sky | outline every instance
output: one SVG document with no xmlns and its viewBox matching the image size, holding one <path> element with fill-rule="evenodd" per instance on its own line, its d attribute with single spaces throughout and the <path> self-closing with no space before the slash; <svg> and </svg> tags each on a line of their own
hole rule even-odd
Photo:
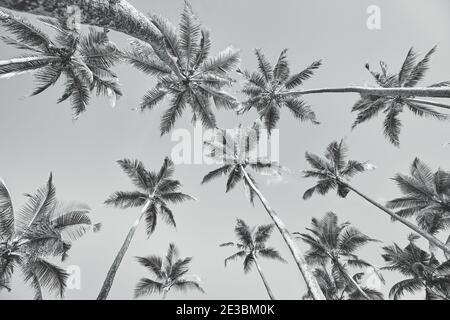
<svg viewBox="0 0 450 320">
<path fill-rule="evenodd" d="M 139 209 L 122 210 L 104 206 L 103 201 L 116 190 L 132 190 L 133 186 L 115 162 L 121 158 L 138 158 L 150 169 L 157 170 L 176 145 L 170 134 L 160 137 L 159 120 L 167 105 L 167 100 L 150 112 L 132 112 L 146 92 L 156 81 L 123 63 L 115 68 L 122 84 L 124 95 L 112 109 L 105 98 L 93 99 L 87 110 L 76 122 L 72 122 L 69 102 L 56 105 L 56 101 L 63 92 L 60 84 L 33 98 L 23 98 L 34 88 L 31 74 L 0 81 L 0 176 L 8 185 L 16 211 L 24 204 L 24 193 L 34 192 L 53 173 L 58 199 L 67 201 L 78 200 L 92 207 L 92 220 L 104 223 L 101 232 L 87 235 L 75 243 L 63 267 L 78 266 L 82 288 L 66 290 L 65 299 L 95 299 L 107 272 L 130 227 L 139 214 Z M 260 47 L 273 63 L 283 48 L 287 48 L 291 72 L 300 71 L 315 60 L 323 59 L 323 66 L 305 83 L 304 88 L 336 87 L 350 85 L 374 85 L 364 65 L 368 62 L 375 67 L 381 59 L 397 72 L 411 45 L 423 54 L 438 43 L 438 49 L 423 85 L 450 80 L 450 43 L 448 39 L 450 3 L 444 0 L 423 1 L 353 0 L 344 1 L 192 0 L 192 7 L 211 34 L 213 55 L 231 44 L 241 50 L 241 68 L 255 71 L 256 65 L 253 49 Z M 418 157 L 434 169 L 450 169 L 450 147 L 443 146 L 450 141 L 449 123 L 415 117 L 406 111 L 402 115 L 401 148 L 394 147 L 383 137 L 381 116 L 351 131 L 355 115 L 349 111 L 358 98 L 355 94 L 316 94 L 305 97 L 322 124 L 318 126 L 296 121 L 287 110 L 283 110 L 279 124 L 280 144 L 280 163 L 292 171 L 275 184 L 263 176 L 256 177 L 262 192 L 290 230 L 303 232 L 313 217 L 321 218 L 328 211 L 336 212 L 341 222 L 349 221 L 362 232 L 381 241 L 359 251 L 361 257 L 378 266 L 384 266 L 381 247 L 395 242 L 404 247 L 409 230 L 354 194 L 342 200 L 334 193 L 304 201 L 301 196 L 315 181 L 302 178 L 300 171 L 308 167 L 304 159 L 305 150 L 321 154 L 332 140 L 344 138 L 349 147 L 350 158 L 375 164 L 378 169 L 357 176 L 353 181 L 354 187 L 382 203 L 401 195 L 391 178 L 398 172 L 407 173 L 414 158 Z M 241 185 L 225 194 L 225 178 L 200 186 L 203 176 L 216 167 L 204 164 L 176 165 L 175 177 L 183 183 L 183 191 L 199 200 L 172 206 L 178 226 L 174 229 L 160 222 L 155 233 L 147 239 L 144 225 L 140 226 L 121 265 L 110 293 L 109 299 L 132 299 L 135 284 L 140 278 L 150 276 L 134 257 L 154 254 L 163 255 L 171 242 L 177 244 L 182 256 L 193 256 L 190 274 L 199 276 L 206 293 L 169 293 L 168 299 L 267 299 L 267 294 L 256 270 L 244 275 L 241 261 L 224 267 L 223 259 L 233 253 L 233 249 L 217 247 L 220 243 L 235 240 L 234 228 L 237 217 L 251 225 L 271 223 L 270 218 L 258 201 L 253 208 L 246 198 Z M 278 249 L 288 264 L 261 260 L 261 266 L 277 299 L 300 299 L 306 291 L 306 286 L 279 234 L 275 231 L 268 244 Z M 184 4 L 181 0 L 130 1 L 139 11 L 158 13 L 177 24 Z M 231 129 L 240 123 L 250 124 L 258 117 L 254 111 L 239 117 L 231 112 L 217 111 L 218 126 Z M 19 271 L 15 273 L 11 293 L 0 291 L 0 299 L 31 299 L 34 293 L 23 281 Z M 381 15 L 381 30 L 369 30 L 366 24 L 369 16 L 366 11 L 370 5 L 379 6 Z M 402 277 L 394 272 L 383 271 L 387 283 L 379 288 L 385 294 Z M 188 111 L 174 127 L 194 132 Z M 11 58 L 21 53 L 1 43 L 0 59 Z M 121 49 L 126 47 L 129 36 L 112 32 L 112 38 Z M 239 97 L 239 83 L 229 91 Z M 53 295 L 44 292 L 44 299 L 54 299 Z M 308 246 L 298 241 L 299 248 L 306 250 Z M 422 299 L 423 294 L 408 298 Z M 144 299 L 160 299 L 159 295 Z"/>
</svg>

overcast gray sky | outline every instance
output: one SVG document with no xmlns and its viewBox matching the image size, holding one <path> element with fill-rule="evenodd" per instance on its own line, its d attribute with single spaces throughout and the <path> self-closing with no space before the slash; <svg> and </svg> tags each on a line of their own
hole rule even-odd
<svg viewBox="0 0 450 320">
<path fill-rule="evenodd" d="M 168 103 L 162 103 L 151 112 L 142 114 L 130 110 L 138 105 L 144 93 L 154 85 L 154 80 L 123 64 L 117 67 L 124 93 L 114 110 L 110 108 L 105 99 L 93 99 L 87 112 L 73 124 L 69 103 L 55 104 L 62 91 L 59 85 L 36 97 L 20 99 L 31 91 L 33 82 L 30 75 L 0 81 L 0 174 L 10 189 L 16 210 L 24 203 L 23 193 L 32 192 L 47 180 L 49 172 L 53 172 L 58 198 L 62 200 L 78 200 L 91 205 L 94 220 L 103 222 L 102 232 L 89 235 L 75 243 L 66 265 L 78 265 L 81 269 L 82 289 L 66 291 L 66 299 L 95 299 L 106 274 L 132 223 L 139 213 L 138 209 L 123 210 L 104 207 L 101 203 L 115 190 L 132 190 L 132 185 L 114 161 L 125 157 L 138 158 L 149 168 L 158 169 L 175 144 L 169 135 L 159 138 L 159 120 Z M 305 88 L 373 84 L 363 65 L 368 62 L 375 66 L 381 58 L 396 72 L 411 45 L 424 54 L 435 44 L 439 45 L 424 85 L 450 79 L 449 2 L 444 0 L 422 1 L 378 1 L 355 0 L 341 1 L 193 0 L 192 5 L 204 25 L 211 29 L 213 55 L 231 44 L 241 49 L 242 67 L 253 71 L 256 66 L 253 49 L 260 47 L 273 62 L 283 48 L 289 48 L 288 55 L 292 72 L 301 70 L 315 60 L 323 59 L 324 64 L 312 79 L 305 83 Z M 400 149 L 394 147 L 383 137 L 381 117 L 350 131 L 355 115 L 349 111 L 359 96 L 352 94 L 309 95 L 306 100 L 312 106 L 322 124 L 318 126 L 296 122 L 285 109 L 280 120 L 280 162 L 294 171 L 280 184 L 267 184 L 264 177 L 257 177 L 262 191 L 291 231 L 304 231 L 312 217 L 321 217 L 326 211 L 334 211 L 343 222 L 349 220 L 363 232 L 384 242 L 367 246 L 360 255 L 375 265 L 383 265 L 381 245 L 388 245 L 395 241 L 403 245 L 409 232 L 402 224 L 391 223 L 389 217 L 353 194 L 342 200 L 332 193 L 303 202 L 301 195 L 314 181 L 301 178 L 299 171 L 307 167 L 303 156 L 306 150 L 322 154 L 329 141 L 346 137 L 352 159 L 374 162 L 378 169 L 355 177 L 354 185 L 373 198 L 383 202 L 400 194 L 391 178 L 397 172 L 405 172 L 416 155 L 435 169 L 439 167 L 449 170 L 450 147 L 442 147 L 450 138 L 449 123 L 417 118 L 406 112 L 401 116 L 403 123 Z M 244 195 L 242 185 L 225 195 L 225 179 L 203 186 L 199 185 L 202 177 L 215 167 L 204 165 L 178 165 L 175 174 L 183 183 L 183 191 L 197 197 L 198 201 L 172 207 L 179 227 L 175 230 L 160 222 L 154 235 L 147 239 L 144 226 L 140 227 L 118 272 L 109 297 L 113 299 L 130 299 L 138 279 L 149 274 L 135 261 L 134 256 L 165 253 L 170 242 L 177 243 L 182 255 L 194 257 L 190 272 L 200 276 L 207 295 L 193 292 L 186 295 L 171 292 L 168 298 L 217 299 L 265 299 L 267 294 L 256 271 L 245 275 L 240 261 L 224 267 L 223 260 L 233 249 L 218 248 L 218 243 L 235 240 L 233 230 L 237 216 L 252 224 L 265 224 L 271 221 L 259 202 L 253 208 Z M 271 261 L 260 261 L 276 297 L 280 299 L 299 299 L 305 292 L 305 285 L 280 235 L 275 231 L 269 245 L 275 246 L 290 263 L 286 265 Z M 129 1 L 143 12 L 160 13 L 177 24 L 184 2 L 180 0 Z M 11 293 L 1 292 L 0 299 L 30 299 L 34 295 L 16 272 Z M 253 111 L 240 119 L 232 113 L 216 112 L 220 127 L 231 128 L 239 122 L 250 123 L 257 117 Z M 368 30 L 366 8 L 373 4 L 381 7 L 381 30 Z M 20 54 L 14 49 L 0 43 L 0 59 L 6 59 Z M 386 293 L 400 276 L 391 272 L 383 272 L 388 284 L 380 290 Z M 174 127 L 193 130 L 187 113 Z M 115 33 L 111 36 L 121 47 L 125 47 L 127 36 Z"/>
</svg>

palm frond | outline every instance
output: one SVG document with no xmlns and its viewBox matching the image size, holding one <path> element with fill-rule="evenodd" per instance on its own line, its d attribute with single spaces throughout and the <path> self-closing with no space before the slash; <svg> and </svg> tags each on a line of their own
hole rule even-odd
<svg viewBox="0 0 450 320">
<path fill-rule="evenodd" d="M 134 298 L 138 298 L 145 295 L 150 295 L 156 293 L 160 294 L 163 290 L 163 284 L 159 282 L 146 278 L 141 278 L 137 284 L 136 285 L 134 292 Z"/>
<path fill-rule="evenodd" d="M 199 42 L 201 34 L 201 28 L 200 24 L 198 20 L 195 16 L 190 5 L 186 2 L 182 13 L 178 31 L 179 33 L 179 46 L 181 51 L 186 59 L 186 69 L 189 70 L 195 62 L 195 58 L 199 49 Z"/>
<path fill-rule="evenodd" d="M 315 70 L 316 70 L 321 66 L 322 62 L 323 61 L 319 60 L 314 62 L 309 66 L 305 69 L 299 73 L 292 75 L 286 82 L 285 87 L 288 89 L 292 89 L 298 86 L 303 84 L 303 82 L 313 76 Z"/>
<path fill-rule="evenodd" d="M 202 62 L 199 67 L 199 71 L 206 73 L 206 72 L 215 73 L 222 75 L 227 73 L 233 70 L 233 68 L 236 68 L 240 60 L 239 55 L 239 50 L 235 49 L 234 47 L 230 46 L 225 49 L 215 56 L 209 57 Z"/>
<path fill-rule="evenodd" d="M 182 279 L 178 279 L 180 280 L 175 281 L 173 285 L 172 286 L 173 288 L 182 292 L 185 292 L 189 290 L 195 290 L 199 291 L 203 293 L 205 292 L 204 290 L 197 281 L 188 280 Z"/>
<path fill-rule="evenodd" d="M 29 46 L 38 48 L 43 51 L 47 51 L 50 46 L 52 46 L 52 43 L 48 36 L 40 30 L 24 19 L 7 13 L 3 11 L 0 11 L 0 24 L 4 26 L 7 30 L 9 32 L 15 36 L 17 40 Z"/>
<path fill-rule="evenodd" d="M 168 133 L 172 129 L 177 118 L 181 117 L 183 111 L 186 105 L 186 98 L 184 93 L 179 93 L 171 99 L 170 106 L 167 110 L 163 115 L 161 119 L 160 127 L 161 135 Z"/>
<path fill-rule="evenodd" d="M 273 78 L 274 76 L 273 67 L 263 53 L 261 49 L 255 49 L 255 54 L 257 59 L 258 67 L 258 68 L 260 72 L 264 77 L 266 81 L 266 82 L 270 82 Z"/>
<path fill-rule="evenodd" d="M 3 180 L 0 177 L 0 239 L 3 241 L 8 241 L 12 236 L 14 232 L 14 212 L 11 197 L 7 187 Z"/>
<path fill-rule="evenodd" d="M 109 196 L 109 197 L 105 202 L 106 205 L 112 205 L 124 209 L 132 207 L 140 207 L 144 205 L 147 200 L 148 196 L 147 195 L 137 191 L 118 191 Z"/>
<path fill-rule="evenodd" d="M 138 188 L 144 191 L 147 191 L 149 187 L 149 175 L 142 162 L 136 159 L 135 160 L 127 159 L 124 159 L 117 161 L 118 164 L 131 180 L 134 185 Z"/>
</svg>

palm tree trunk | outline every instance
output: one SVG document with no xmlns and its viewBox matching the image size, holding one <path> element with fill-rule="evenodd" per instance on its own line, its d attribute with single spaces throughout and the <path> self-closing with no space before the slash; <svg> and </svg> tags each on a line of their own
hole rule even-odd
<svg viewBox="0 0 450 320">
<path fill-rule="evenodd" d="M 244 168 L 241 165 L 241 168 L 244 178 L 248 184 L 257 195 L 269 215 L 280 232 L 290 251 L 293 256 L 296 263 L 306 283 L 308 288 L 312 295 L 315 300 L 325 300 L 325 297 L 322 292 L 315 278 L 310 271 L 307 263 L 301 252 L 297 246 L 290 233 L 282 221 L 278 216 L 276 212 L 271 208 L 268 202 L 250 178 Z"/>
<path fill-rule="evenodd" d="M 128 249 L 136 230 L 145 214 L 146 210 L 150 203 L 148 200 L 141 212 L 140 216 L 136 219 L 129 231 L 126 238 L 114 260 L 108 272 L 101 289 L 99 294 L 96 300 L 106 300 L 113 283 L 116 273 L 126 252 Z"/>
<path fill-rule="evenodd" d="M 339 261 L 335 261 L 335 263 L 338 267 L 340 271 L 347 279 L 347 280 L 351 282 L 352 284 L 361 295 L 367 300 L 371 300 L 369 296 L 365 293 L 356 281 L 348 274 Z"/>
<path fill-rule="evenodd" d="M 167 295 L 168 291 L 164 289 L 163 288 L 163 293 L 162 300 L 166 300 Z"/>
<path fill-rule="evenodd" d="M 408 87 L 390 88 L 372 87 L 351 86 L 347 87 L 327 88 L 310 89 L 308 90 L 290 91 L 283 94 L 294 94 L 301 95 L 319 93 L 358 93 L 362 95 L 387 96 L 421 97 L 425 97 L 450 98 L 450 89 L 443 87 Z"/>
<path fill-rule="evenodd" d="M 443 250 L 445 253 L 450 254 L 450 248 L 448 247 L 442 242 L 433 236 L 426 232 L 422 230 L 418 227 L 406 219 L 398 215 L 394 212 L 388 209 L 382 205 L 370 198 L 348 184 L 343 182 L 340 182 L 344 185 L 364 199 L 389 215 L 395 220 L 399 221 L 427 240 Z"/>
<path fill-rule="evenodd" d="M 159 58 L 166 62 L 171 66 L 174 66 L 174 61 L 167 53 L 161 40 L 162 36 L 158 29 L 155 27 L 147 16 L 136 9 L 128 2 L 124 0 L 92 0 L 88 1 L 72 0 L 31 0 L 27 1 L 9 0 L 0 0 L 0 7 L 32 14 L 57 18 L 67 18 L 69 8 L 75 8 L 79 13 L 80 23 L 114 30 L 128 35 L 148 43 L 152 46 Z M 6 17 L 5 12 L 0 12 L 0 17 Z"/>
<path fill-rule="evenodd" d="M 256 267 L 263 282 L 269 296 L 271 300 L 276 300 L 273 294 L 265 277 L 257 260 L 255 256 L 254 258 Z"/>
</svg>

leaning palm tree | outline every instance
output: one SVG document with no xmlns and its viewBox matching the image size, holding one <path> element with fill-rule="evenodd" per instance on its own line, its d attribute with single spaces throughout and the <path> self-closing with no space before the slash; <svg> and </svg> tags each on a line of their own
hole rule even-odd
<svg viewBox="0 0 450 320">
<path fill-rule="evenodd" d="M 58 102 L 59 103 L 71 98 L 74 119 L 85 111 L 90 99 L 90 91 L 96 90 L 97 95 L 107 95 L 115 101 L 116 97 L 122 95 L 118 82 L 117 77 L 110 69 L 120 58 L 120 52 L 108 38 L 107 31 L 100 32 L 91 28 L 88 35 L 81 35 L 76 29 L 70 29 L 65 19 L 53 19 L 43 18 L 39 19 L 57 33 L 53 41 L 49 36 L 26 20 L 22 18 L 0 11 L 0 25 L 4 26 L 16 38 L 6 37 L 1 37 L 6 43 L 27 52 L 25 56 L 8 60 L 0 61 L 0 77 L 10 77 L 29 72 L 35 72 L 37 87 L 30 95 L 33 96 L 41 93 L 56 83 L 61 76 L 65 77 L 65 90 Z"/>
<path fill-rule="evenodd" d="M 449 116 L 441 113 L 427 106 L 440 106 L 441 105 L 430 101 L 417 99 L 413 96 L 384 96 L 362 95 L 360 100 L 354 106 L 352 110 L 358 113 L 357 117 L 353 125 L 353 129 L 358 125 L 371 119 L 382 112 L 386 115 L 383 125 L 385 135 L 394 145 L 399 146 L 399 136 L 401 128 L 401 122 L 398 116 L 407 108 L 419 117 L 432 117 L 441 120 L 447 120 Z M 410 49 L 402 66 L 398 73 L 389 73 L 387 66 L 384 62 L 380 61 L 381 72 L 375 72 L 371 70 L 368 63 L 366 67 L 372 75 L 379 86 L 383 88 L 390 88 L 403 87 L 408 88 L 416 86 L 418 82 L 422 80 L 426 72 L 429 68 L 429 63 L 432 55 L 435 51 L 437 47 L 433 47 L 420 61 L 417 61 L 417 55 L 413 48 Z M 445 81 L 430 86 L 431 88 L 446 87 L 450 87 L 450 81 Z"/>
<path fill-rule="evenodd" d="M 305 255 L 306 261 L 313 266 L 317 266 L 315 272 L 321 279 L 322 287 L 322 291 L 328 295 L 327 299 L 335 299 L 345 293 L 356 299 L 360 297 L 368 300 L 381 298 L 382 294 L 373 289 L 360 286 L 355 279 L 355 275 L 351 276 L 348 268 L 370 268 L 375 269 L 373 265 L 358 257 L 354 252 L 367 244 L 378 240 L 373 239 L 362 233 L 348 222 L 339 223 L 337 215 L 328 211 L 322 219 L 313 218 L 311 228 L 305 228 L 310 233 L 304 233 L 294 232 L 299 238 L 310 246 L 309 250 Z M 329 283 L 334 284 L 331 286 L 323 286 Z M 379 280 L 384 281 L 381 275 Z"/>
<path fill-rule="evenodd" d="M 278 229 L 292 254 L 299 269 L 310 291 L 312 292 L 314 299 L 324 300 L 324 297 L 301 252 L 287 228 L 276 212 L 271 208 L 269 203 L 265 198 L 257 186 L 256 182 L 247 170 L 250 168 L 260 173 L 269 174 L 280 171 L 281 167 L 277 163 L 265 158 L 251 155 L 256 149 L 259 140 L 260 134 L 259 124 L 255 123 L 252 128 L 239 128 L 233 131 L 218 129 L 217 134 L 211 141 L 205 141 L 205 147 L 209 149 L 208 156 L 222 164 L 222 166 L 208 173 L 202 180 L 202 184 L 209 182 L 214 179 L 224 175 L 228 175 L 226 186 L 226 192 L 230 191 L 241 181 L 243 181 L 244 189 L 252 204 L 256 195 L 259 198 L 266 211 Z"/>
<path fill-rule="evenodd" d="M 348 183 L 349 180 L 356 174 L 372 169 L 374 166 L 368 163 L 363 163 L 353 160 L 346 160 L 347 149 L 342 139 L 340 142 L 333 142 L 327 147 L 324 158 L 310 152 L 306 152 L 305 156 L 307 161 L 312 167 L 312 169 L 304 171 L 304 177 L 309 178 L 314 178 L 318 179 L 316 185 L 307 190 L 303 195 L 304 200 L 309 199 L 313 194 L 317 193 L 323 195 L 334 189 L 337 189 L 337 193 L 340 197 L 345 198 L 351 190 L 352 191 L 393 218 L 395 221 L 399 221 L 415 232 L 446 252 L 450 254 L 450 249 L 443 243 L 432 235 L 426 232 L 403 217 L 399 215 L 370 198 Z"/>
<path fill-rule="evenodd" d="M 147 236 L 149 237 L 155 230 L 157 223 L 158 216 L 162 218 L 168 224 L 175 227 L 176 224 L 173 213 L 168 205 L 171 203 L 180 203 L 194 198 L 179 191 L 181 184 L 179 181 L 172 178 L 174 171 L 174 165 L 172 161 L 166 157 L 162 166 L 159 171 L 147 171 L 141 161 L 125 159 L 117 161 L 119 165 L 128 176 L 137 190 L 133 191 L 118 191 L 111 195 L 105 202 L 106 205 L 110 205 L 124 209 L 135 207 L 142 207 L 141 213 L 131 227 L 107 274 L 100 292 L 97 299 L 102 301 L 106 299 L 112 286 L 116 273 L 125 254 L 128 249 L 137 228 L 142 220 L 145 219 Z"/>
<path fill-rule="evenodd" d="M 450 172 L 439 169 L 435 173 L 423 162 L 416 158 L 413 162 L 410 168 L 410 175 L 398 174 L 394 177 L 394 181 L 396 182 L 404 196 L 389 201 L 386 206 L 391 209 L 397 210 L 396 214 L 405 218 L 415 216 L 418 226 L 431 235 L 435 235 L 447 229 L 450 223 Z M 433 247 L 432 242 L 429 246 Z"/>
<path fill-rule="evenodd" d="M 327 300 L 367 300 L 366 296 L 373 300 L 383 300 L 383 294 L 374 288 L 364 287 L 365 297 L 359 291 L 354 289 L 354 287 L 347 284 L 338 273 L 334 273 L 329 270 L 325 272 L 323 267 L 318 267 L 313 270 L 313 273 L 317 280 L 321 289 L 324 293 Z M 364 273 L 357 273 L 351 277 L 353 281 L 360 286 Z M 307 292 L 302 299 L 305 300 L 311 300 L 312 297 L 310 292 Z"/>
<path fill-rule="evenodd" d="M 235 233 L 239 241 L 238 243 L 230 242 L 224 243 L 220 245 L 221 247 L 232 246 L 237 248 L 238 252 L 225 259 L 225 267 L 229 261 L 231 261 L 240 258 L 244 259 L 244 272 L 247 273 L 251 270 L 252 266 L 255 265 L 271 300 L 276 300 L 265 277 L 261 269 L 259 261 L 258 262 L 259 257 L 286 262 L 281 256 L 277 250 L 271 247 L 267 247 L 266 243 L 271 235 L 274 227 L 273 224 L 250 227 L 241 219 L 237 219 L 237 223 L 235 229 Z"/>
<path fill-rule="evenodd" d="M 393 271 L 397 271 L 408 278 L 397 283 L 391 288 L 389 295 L 396 300 L 403 296 L 406 293 L 414 294 L 419 291 L 425 290 L 425 300 L 450 300 L 450 260 L 441 264 L 436 258 L 416 245 L 415 241 L 417 237 L 413 235 L 409 235 L 409 244 L 403 249 L 396 244 L 389 246 L 383 248 L 385 253 L 382 255 L 387 264 L 384 269 Z"/>
<path fill-rule="evenodd" d="M 82 236 L 91 228 L 92 224 L 88 214 L 90 210 L 86 205 L 78 204 L 65 205 L 56 199 L 56 191 L 52 181 L 51 174 L 46 185 L 38 189 L 35 194 L 26 194 L 27 202 L 20 211 L 16 212 L 13 207 L 10 194 L 4 182 L 0 178 L 0 291 L 4 289 L 11 290 L 10 281 L 14 271 L 20 269 L 26 282 L 34 289 L 34 298 L 40 301 L 43 297 L 43 288 L 62 297 L 65 291 L 68 274 L 61 268 L 47 260 L 57 257 L 64 261 L 67 257 L 73 242 Z"/>
<path fill-rule="evenodd" d="M 160 127 L 162 135 L 169 132 L 172 128 L 175 122 L 182 114 L 187 105 L 191 106 L 194 122 L 199 118 L 205 127 L 212 128 L 216 126 L 215 116 L 211 109 L 210 103 L 211 97 L 216 106 L 233 110 L 237 105 L 236 99 L 222 89 L 231 85 L 232 81 L 227 74 L 235 68 L 239 61 L 239 54 L 236 49 L 229 47 L 222 51 L 216 56 L 210 56 L 211 42 L 209 32 L 201 27 L 200 23 L 187 2 L 185 3 L 178 29 L 163 17 L 154 15 L 150 17 L 152 22 L 161 33 L 168 54 L 171 58 L 170 63 L 162 61 L 148 43 L 136 40 L 130 41 L 131 49 L 125 53 L 126 58 L 133 66 L 147 74 L 157 78 L 157 85 L 146 93 L 141 103 L 141 110 L 150 109 L 154 107 L 166 97 L 170 97 L 169 107 L 162 117 Z"/>
<path fill-rule="evenodd" d="M 277 123 L 280 118 L 280 110 L 283 106 L 290 110 L 295 118 L 304 121 L 310 121 L 318 125 L 315 114 L 310 107 L 295 94 L 291 93 L 292 89 L 300 86 L 313 75 L 314 71 L 319 68 L 321 64 L 320 60 L 314 62 L 301 72 L 291 75 L 286 55 L 287 49 L 283 49 L 274 67 L 267 59 L 260 49 L 256 49 L 255 52 L 258 64 L 258 72 L 238 71 L 246 80 L 242 92 L 249 98 L 243 102 L 243 107 L 239 112 L 246 112 L 253 108 L 256 109 L 266 128 L 269 132 L 276 127 Z"/>
<path fill-rule="evenodd" d="M 135 298 L 156 293 L 163 294 L 162 299 L 164 300 L 170 290 L 174 289 L 185 293 L 188 290 L 197 290 L 204 293 L 203 289 L 200 285 L 198 280 L 190 280 L 185 276 L 189 271 L 189 265 L 192 260 L 192 257 L 179 258 L 178 250 L 174 244 L 170 244 L 168 251 L 166 256 L 162 258 L 158 256 L 154 255 L 146 257 L 138 257 L 137 260 L 143 266 L 155 277 L 155 280 L 147 278 L 141 278 L 137 284 L 135 290 Z"/>
</svg>

